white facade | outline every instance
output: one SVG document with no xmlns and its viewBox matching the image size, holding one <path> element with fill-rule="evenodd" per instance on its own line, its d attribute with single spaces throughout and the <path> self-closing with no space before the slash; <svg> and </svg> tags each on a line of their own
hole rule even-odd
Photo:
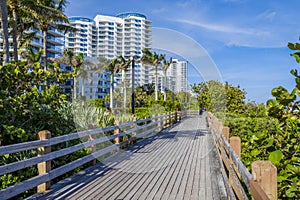
<svg viewBox="0 0 300 200">
<path fill-rule="evenodd" d="M 47 33 L 47 54 L 48 58 L 55 58 L 61 56 L 63 47 L 64 46 L 62 38 L 64 37 L 63 33 L 52 27 L 50 27 Z M 43 35 L 41 31 L 38 31 L 35 36 L 31 41 L 29 45 L 32 47 L 35 52 L 36 52 L 43 49 Z M 9 37 L 9 54 L 10 60 L 13 60 L 13 40 L 11 34 Z M 4 51 L 3 50 L 3 45 L 2 30 L 0 27 L 0 52 Z M 1 23 L 0 26 L 1 28 Z M 19 57 L 20 59 L 20 54 Z"/>
<path fill-rule="evenodd" d="M 141 57 L 143 48 L 151 48 L 151 23 L 144 15 L 136 13 L 123 13 L 113 17 L 114 16 L 97 15 L 93 20 L 83 17 L 73 17 L 69 18 L 70 23 L 78 30 L 76 33 L 69 33 L 65 35 L 65 47 L 77 53 L 83 53 L 87 56 L 94 57 L 104 57 L 108 59 L 112 59 L 121 55 L 126 59 L 130 59 L 134 56 Z M 85 81 L 85 92 L 84 96 L 88 98 L 103 98 L 109 91 L 109 78 L 107 73 L 103 72 L 98 74 L 92 74 L 92 82 Z M 148 83 L 148 67 L 143 67 L 137 63 L 135 66 L 135 76 L 134 76 L 136 85 L 142 85 Z M 127 69 L 126 78 L 128 85 L 131 81 L 131 66 Z M 116 75 L 116 85 L 119 85 L 122 81 L 122 74 Z M 102 75 L 107 76 L 102 78 Z M 101 85 L 101 88 L 97 86 Z"/>
<path fill-rule="evenodd" d="M 188 88 L 187 81 L 187 62 L 185 61 L 180 61 L 177 59 L 172 59 L 172 62 L 167 71 L 167 87 L 168 89 L 177 93 L 182 91 L 187 92 Z"/>
</svg>

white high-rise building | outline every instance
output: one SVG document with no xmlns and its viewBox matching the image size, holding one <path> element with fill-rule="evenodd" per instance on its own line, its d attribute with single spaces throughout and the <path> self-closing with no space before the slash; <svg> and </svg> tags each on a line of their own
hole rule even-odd
<svg viewBox="0 0 300 200">
<path fill-rule="evenodd" d="M 56 29 L 52 27 L 51 26 L 48 30 L 47 35 L 47 54 L 48 58 L 54 58 L 58 57 L 62 55 L 63 44 L 63 40 L 62 39 L 64 36 L 64 34 Z M 42 31 L 38 31 L 33 38 L 30 43 L 29 46 L 31 46 L 34 51 L 36 52 L 43 49 L 43 36 Z M 9 54 L 10 60 L 13 60 L 13 42 L 12 35 L 9 35 Z M 3 46 L 2 29 L 0 29 L 0 52 L 3 52 Z M 2 60 L 2 55 L 0 55 L 0 59 Z M 0 26 L 1 28 L 1 24 L 0 22 Z M 30 30 L 33 31 L 35 30 Z M 20 59 L 20 54 L 19 57 Z"/>
<path fill-rule="evenodd" d="M 65 47 L 77 53 L 83 53 L 87 56 L 92 57 L 104 57 L 108 59 L 112 59 L 122 55 L 126 59 L 130 59 L 136 55 L 139 59 L 142 54 L 142 50 L 145 48 L 151 48 L 151 21 L 147 20 L 145 15 L 137 13 L 122 13 L 114 17 L 115 16 L 98 15 L 93 19 L 82 17 L 73 17 L 69 18 L 70 23 L 73 24 L 78 31 L 74 33 L 69 33 L 65 35 Z M 109 91 L 109 78 L 108 73 L 102 72 L 103 73 L 91 74 L 91 81 L 85 81 L 85 96 L 88 98 L 103 98 Z M 137 63 L 135 66 L 135 75 L 134 77 L 136 85 L 142 85 L 148 83 L 149 75 L 148 67 L 143 67 Z M 131 65 L 126 72 L 126 79 L 129 83 L 131 81 Z M 115 77 L 116 81 L 116 85 L 120 84 L 122 80 L 122 75 L 120 74 Z M 81 81 L 80 83 L 78 88 L 80 88 Z"/>
<path fill-rule="evenodd" d="M 188 88 L 187 81 L 187 62 L 185 61 L 180 61 L 177 59 L 172 59 L 172 62 L 167 71 L 167 87 L 168 89 L 177 93 L 182 91 L 187 92 Z"/>
</svg>

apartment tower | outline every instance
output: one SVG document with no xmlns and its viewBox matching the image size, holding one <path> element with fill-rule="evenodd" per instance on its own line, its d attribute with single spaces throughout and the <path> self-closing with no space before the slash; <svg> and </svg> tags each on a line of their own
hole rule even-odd
<svg viewBox="0 0 300 200">
<path fill-rule="evenodd" d="M 151 48 L 151 21 L 147 20 L 146 16 L 138 13 L 122 13 L 116 16 L 98 15 L 93 19 L 82 17 L 70 17 L 69 20 L 78 31 L 74 33 L 69 33 L 65 35 L 65 47 L 77 53 L 84 53 L 86 56 L 95 58 L 104 57 L 111 60 L 121 55 L 126 59 L 131 59 L 136 56 L 140 58 L 142 54 L 142 49 L 147 48 Z M 103 98 L 109 91 L 109 76 L 107 72 L 102 71 L 97 73 L 90 72 L 89 80 L 85 81 L 85 90 L 84 95 L 88 98 Z M 142 85 L 148 82 L 149 76 L 148 78 L 149 72 L 147 67 L 143 67 L 139 64 L 135 64 L 135 77 L 134 75 L 136 85 Z M 122 81 L 123 76 L 120 74 L 115 77 L 115 86 L 119 85 Z M 128 84 L 131 79 L 131 65 L 126 72 Z M 80 81 L 79 85 L 83 83 Z"/>
</svg>

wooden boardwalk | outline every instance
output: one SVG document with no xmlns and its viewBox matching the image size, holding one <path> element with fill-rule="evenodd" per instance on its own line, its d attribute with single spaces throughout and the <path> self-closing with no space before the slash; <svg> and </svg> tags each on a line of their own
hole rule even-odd
<svg viewBox="0 0 300 200">
<path fill-rule="evenodd" d="M 194 116 L 185 118 L 181 123 L 176 125 L 157 134 L 153 135 L 118 153 L 76 175 L 53 186 L 50 192 L 31 198 L 38 199 L 164 199 L 193 199 L 197 200 L 201 199 L 228 199 L 225 188 L 218 156 L 215 147 L 212 135 L 208 132 L 205 117 Z"/>
</svg>

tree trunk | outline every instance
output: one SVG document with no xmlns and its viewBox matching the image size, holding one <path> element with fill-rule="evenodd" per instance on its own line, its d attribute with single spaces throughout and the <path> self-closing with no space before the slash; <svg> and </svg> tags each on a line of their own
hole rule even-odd
<svg viewBox="0 0 300 200">
<path fill-rule="evenodd" d="M 8 62 L 9 62 L 9 45 L 8 36 L 9 38 L 8 31 L 8 20 L 7 7 L 6 0 L 2 0 L 0 1 L 1 17 L 2 30 L 3 38 L 3 62 L 4 64 Z"/>
<path fill-rule="evenodd" d="M 126 106 L 127 102 L 127 98 L 126 83 L 126 70 L 124 70 L 124 75 L 123 73 L 124 79 L 123 77 L 124 84 L 123 88 L 124 98 L 124 108 L 128 107 Z"/>
<path fill-rule="evenodd" d="M 80 78 L 82 79 L 81 90 L 81 95 L 83 100 L 84 95 L 85 97 L 84 92 L 85 94 L 84 89 L 85 89 L 84 86 L 85 88 L 84 83 L 84 78 Z"/>
<path fill-rule="evenodd" d="M 111 74 L 110 77 L 110 108 L 112 111 L 113 107 L 113 74 Z"/>
<path fill-rule="evenodd" d="M 155 99 L 157 102 L 158 98 L 158 66 L 155 66 Z"/>
<path fill-rule="evenodd" d="M 167 97 L 167 91 L 166 86 L 167 82 L 166 77 L 166 72 L 164 75 L 164 101 L 166 101 Z"/>
<path fill-rule="evenodd" d="M 43 54 L 44 58 L 44 70 L 47 70 L 47 31 L 43 31 L 43 38 L 44 42 L 43 40 L 44 50 Z"/>
<path fill-rule="evenodd" d="M 75 76 L 74 78 L 73 91 L 73 95 L 74 101 L 77 97 L 77 84 L 76 86 L 77 82 L 76 84 L 77 81 Z"/>
<path fill-rule="evenodd" d="M 17 27 L 18 17 L 17 8 L 15 8 L 19 5 L 18 4 L 17 0 L 13 0 L 12 2 L 13 6 L 12 11 L 13 19 L 13 23 L 12 27 L 13 31 L 12 33 L 13 41 L 13 53 L 14 61 L 18 61 L 18 49 L 17 32 Z"/>
</svg>

